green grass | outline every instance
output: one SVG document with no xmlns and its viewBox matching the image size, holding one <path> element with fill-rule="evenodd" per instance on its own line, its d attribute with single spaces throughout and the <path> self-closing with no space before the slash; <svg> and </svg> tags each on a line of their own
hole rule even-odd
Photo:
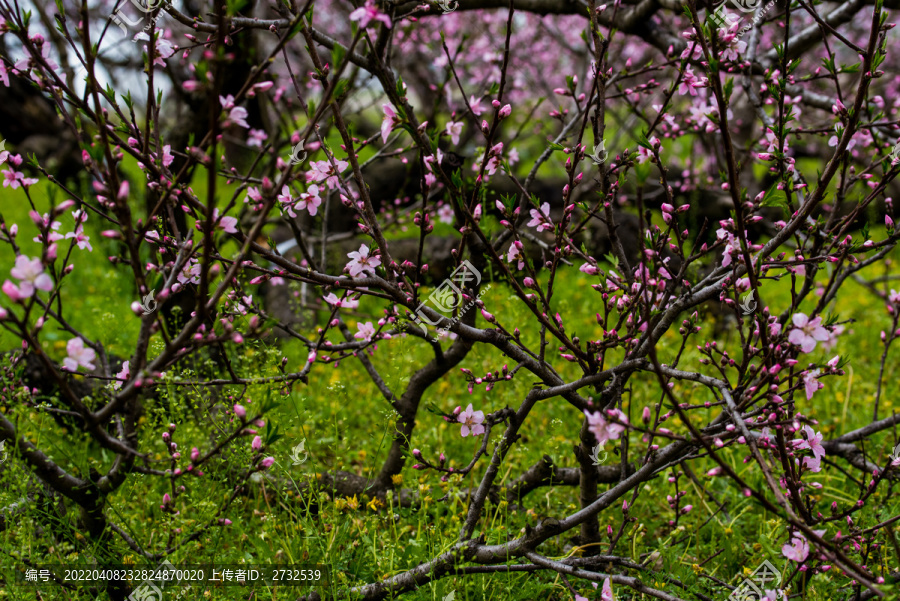
<svg viewBox="0 0 900 601">
<path fill-rule="evenodd" d="M 413 470 L 409 461 L 398 484 L 420 490 L 424 500 L 418 508 L 383 507 L 366 497 L 341 499 L 320 488 L 318 513 L 311 512 L 297 497 L 254 485 L 222 515 L 234 523 L 213 529 L 168 557 L 173 564 L 234 563 L 315 563 L 329 566 L 336 587 L 364 584 L 398 574 L 446 550 L 456 542 L 467 505 L 451 493 L 478 484 L 486 461 L 473 474 L 443 483 L 433 473 Z M 267 450 L 277 460 L 270 473 L 285 481 L 317 483 L 316 472 L 342 470 L 373 478 L 381 467 L 393 431 L 394 413 L 356 360 L 343 360 L 339 368 L 318 363 L 306 385 L 298 383 L 284 395 L 278 385 L 251 385 L 241 399 L 249 411 L 271 405 L 266 421 L 284 435 Z M 673 528 L 667 523 L 675 518 L 664 499 L 673 489 L 662 477 L 645 484 L 631 514 L 635 519 L 614 551 L 640 562 L 643 555 L 660 551 L 666 573 L 701 591 L 709 585 L 700 572 L 734 584 L 744 568 L 752 569 L 766 559 L 783 568 L 784 526 L 725 480 L 702 475 L 715 464 L 692 463 L 692 468 L 709 491 L 728 506 L 730 521 L 720 513 L 707 522 L 716 507 L 694 483 L 681 479 L 694 510 Z M 858 284 L 849 281 L 833 311 L 852 322 L 831 353 L 817 349 L 809 359 L 823 360 L 839 353 L 851 360 L 844 378 L 829 378 L 810 403 L 800 403 L 803 413 L 818 419 L 826 439 L 870 423 L 881 350 L 878 333 L 891 325 L 882 303 Z M 133 474 L 110 498 L 106 514 L 143 548 L 158 553 L 176 528 L 182 537 L 211 520 L 234 485 L 224 475 L 249 463 L 249 436 L 209 466 L 204 477 L 186 479 L 187 493 L 177 499 L 178 515 L 166 515 L 158 509 L 167 486 L 163 478 Z M 137 335 L 139 321 L 128 308 L 138 295 L 125 268 L 107 262 L 115 243 L 101 238 L 96 216 L 87 225 L 95 251 L 74 250 L 75 271 L 63 281 L 65 317 L 88 337 L 102 341 L 113 355 L 128 356 Z M 217 437 L 231 431 L 230 417 L 221 410 L 242 394 L 242 388 L 177 387 L 172 381 L 203 379 L 216 372 L 214 364 L 202 362 L 182 371 L 169 370 L 158 386 L 158 400 L 147 400 L 139 431 L 141 451 L 151 452 L 159 470 L 167 467 L 161 432 L 170 421 L 179 424 L 175 439 L 186 458 L 191 447 L 210 448 L 210 432 L 198 421 L 211 409 Z M 38 564 L 74 564 L 92 559 L 71 503 L 68 516 L 48 526 L 46 510 L 35 507 L 0 534 L 2 565 L 21 567 L 23 558 Z M 539 402 L 502 469 L 499 484 L 508 483 L 547 453 L 559 465 L 571 467 L 581 416 L 560 398 Z M 46 412 L 24 406 L 19 396 L 3 409 L 19 431 L 74 475 L 108 471 L 114 457 L 81 434 L 62 429 Z M 556 575 L 504 574 L 445 578 L 406 595 L 411 600 L 438 600 L 455 590 L 457 600 L 566 599 L 572 598 Z M 540 488 L 525 499 L 526 511 L 513 512 L 506 503 L 488 504 L 477 531 L 490 543 L 500 544 L 542 518 L 563 516 L 578 510 L 576 489 Z M 469 403 L 486 412 L 518 406 L 536 379 L 525 372 L 487 394 L 481 386 L 470 395 L 457 368 L 433 385 L 424 399 L 446 412 Z M 593 317 L 602 304 L 585 275 L 572 268 L 559 274 L 555 288 L 556 309 L 566 318 L 566 330 L 586 339 L 603 336 Z M 306 361 L 306 349 L 294 342 L 248 340 L 227 352 L 236 373 L 243 377 L 274 375 L 283 356 L 294 371 Z M 422 407 L 412 444 L 431 460 L 444 451 L 452 467 L 467 464 L 478 442 Z M 379 343 L 372 359 L 393 391 L 402 391 L 411 373 L 431 359 L 431 351 L 419 340 L 399 337 Z M 535 322 L 504 285 L 495 282 L 483 301 L 509 329 L 520 327 L 528 344 L 537 342 Z M 39 253 L 22 191 L 3 191 L 3 218 L 20 226 L 19 239 L 25 255 Z M 655 376 L 645 372 L 632 378 L 626 404 L 631 422 L 639 424 L 641 408 L 660 402 Z M 856 486 L 835 469 L 819 473 L 821 506 L 855 500 Z M 694 344 L 711 339 L 733 344 L 738 333 L 729 330 L 716 339 L 711 333 L 718 307 L 702 307 L 703 331 L 694 338 L 680 364 L 683 369 L 699 369 Z M 19 501 L 30 489 L 18 466 L 0 475 L 0 508 Z M 492 347 L 477 346 L 461 365 L 479 375 L 509 363 Z M 898 513 L 898 502 L 875 509 L 885 497 L 881 489 L 858 522 L 865 528 Z M 762 487 L 760 472 L 741 449 L 724 454 L 741 477 Z M 68 335 L 47 326 L 40 337 L 45 352 L 60 361 Z M 833 573 L 815 578 L 807 599 L 834 599 L 838 579 Z M 695 405 L 712 399 L 707 389 L 683 382 L 672 391 L 678 399 Z M 765 284 L 763 297 L 772 308 L 785 307 L 791 296 L 786 282 Z M 565 536 L 545 542 L 540 551 L 554 558 L 579 553 Z M 887 376 L 878 415 L 889 416 L 897 390 L 895 379 Z M 895 442 L 882 433 L 866 446 L 881 463 Z M 240 588 L 188 594 L 191 598 L 230 599 L 248 598 Z M 672 331 L 659 347 L 659 361 L 669 362 L 680 339 Z M 4 587 L 0 599 L 34 599 L 33 588 Z M 304 439 L 310 458 L 301 466 L 291 466 L 290 451 Z M 63 593 L 58 587 L 42 586 L 49 599 L 89 599 L 87 593 Z M 619 508 L 600 514 L 600 530 L 619 527 Z M 7 278 L 13 257 L 8 247 L 0 246 L 0 279 Z M 117 536 L 113 540 L 124 564 L 141 561 Z M 554 360 L 554 366 L 568 379 L 578 375 L 575 366 Z M 46 211 L 48 191 L 43 182 L 31 189 Z M 3 351 L 20 347 L 15 338 L 3 332 L 0 342 Z M 717 408 L 692 413 L 696 425 L 717 414 Z M 259 599 L 289 598 L 283 591 L 259 591 Z M 599 595 L 576 579 L 575 588 L 592 599 Z M 639 434 L 630 434 L 632 452 L 643 452 Z M 150 345 L 151 358 L 163 348 L 158 334 Z M 686 431 L 675 417 L 665 425 L 677 433 Z M 672 587 L 647 576 L 647 583 L 667 591 Z M 66 214 L 61 231 L 71 231 L 71 215 Z M 720 549 L 724 552 L 701 568 L 699 564 Z M 617 587 L 617 598 L 630 598 L 623 587 Z M 496 429 L 490 451 L 501 434 Z M 437 501 L 450 492 L 451 501 Z"/>
</svg>

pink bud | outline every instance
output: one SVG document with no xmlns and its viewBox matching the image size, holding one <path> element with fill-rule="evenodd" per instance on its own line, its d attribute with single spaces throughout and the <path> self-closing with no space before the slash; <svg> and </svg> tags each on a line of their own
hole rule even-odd
<svg viewBox="0 0 900 601">
<path fill-rule="evenodd" d="M 262 469 L 267 470 L 275 461 L 274 457 L 269 456 L 262 460 L 260 464 Z"/>
<path fill-rule="evenodd" d="M 61 214 L 76 204 L 74 200 L 68 199 L 59 204 L 54 210 L 54 214 L 58 215 Z"/>
<path fill-rule="evenodd" d="M 251 446 L 252 450 L 257 451 L 261 450 L 262 445 L 262 441 L 260 437 L 261 436 L 255 436 L 251 444 Z"/>
<path fill-rule="evenodd" d="M 239 418 L 243 420 L 246 415 L 246 410 L 243 406 L 239 404 L 235 404 L 233 408 L 234 414 Z"/>
</svg>

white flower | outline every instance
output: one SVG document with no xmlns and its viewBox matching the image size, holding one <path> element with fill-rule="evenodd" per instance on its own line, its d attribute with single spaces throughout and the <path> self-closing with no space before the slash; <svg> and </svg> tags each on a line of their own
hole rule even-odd
<svg viewBox="0 0 900 601">
<path fill-rule="evenodd" d="M 367 341 L 371 341 L 372 338 L 375 334 L 375 329 L 372 322 L 367 322 L 363 323 L 357 323 L 358 331 L 355 335 L 354 333 L 354 338 Z"/>
<path fill-rule="evenodd" d="M 112 385 L 116 389 L 120 389 L 123 382 L 127 381 L 130 376 L 130 361 L 125 361 L 122 365 L 120 372 L 116 376 L 117 381 Z"/>
<path fill-rule="evenodd" d="M 67 356 L 63 361 L 63 368 L 68 371 L 76 372 L 80 365 L 90 370 L 94 370 L 95 366 L 92 362 L 97 355 L 93 349 L 84 346 L 84 341 L 79 337 L 68 340 L 67 347 Z"/>
<path fill-rule="evenodd" d="M 374 268 L 382 263 L 377 256 L 369 256 L 370 251 L 367 245 L 363 244 L 358 251 L 349 252 L 348 255 L 352 260 L 346 266 L 349 270 L 351 276 L 355 277 L 363 273 L 374 274 Z"/>
<path fill-rule="evenodd" d="M 446 128 L 446 132 L 451 138 L 452 143 L 455 145 L 459 144 L 460 137 L 463 126 L 463 122 L 454 122 L 452 121 L 447 124 Z"/>
<path fill-rule="evenodd" d="M 33 295 L 35 289 L 50 291 L 53 287 L 53 283 L 49 275 L 45 273 L 40 258 L 31 259 L 23 255 L 19 255 L 16 259 L 15 266 L 11 271 L 11 275 L 21 281 L 19 291 L 22 297 L 27 298 Z"/>
</svg>

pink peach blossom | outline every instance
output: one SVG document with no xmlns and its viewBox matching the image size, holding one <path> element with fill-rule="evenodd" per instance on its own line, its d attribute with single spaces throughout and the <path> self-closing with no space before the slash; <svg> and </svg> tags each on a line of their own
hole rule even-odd
<svg viewBox="0 0 900 601">
<path fill-rule="evenodd" d="M 462 424 L 461 430 L 461 434 L 464 438 L 470 434 L 477 436 L 484 433 L 485 429 L 482 423 L 484 420 L 484 413 L 481 411 L 473 411 L 473 405 L 469 404 L 465 410 L 458 415 L 458 422 Z"/>
<path fill-rule="evenodd" d="M 792 320 L 795 328 L 790 331 L 788 338 L 790 343 L 800 346 L 802 351 L 806 353 L 811 352 L 815 347 L 818 342 L 822 342 L 828 340 L 830 336 L 828 330 L 821 325 L 822 321 L 821 317 L 810 319 L 804 313 L 797 313 L 792 316 Z"/>
<path fill-rule="evenodd" d="M 78 337 L 69 340 L 66 347 L 68 356 L 63 361 L 63 369 L 73 372 L 77 371 L 79 366 L 84 366 L 86 369 L 93 370 L 97 368 L 92 362 L 96 356 L 95 351 L 91 348 L 85 346 L 82 338 Z"/>
<path fill-rule="evenodd" d="M 39 258 L 30 259 L 24 255 L 16 256 L 15 267 L 11 269 L 11 275 L 21 281 L 18 290 L 23 298 L 31 297 L 36 289 L 47 291 L 53 290 L 53 282 L 49 275 L 44 272 L 43 264 Z"/>
</svg>

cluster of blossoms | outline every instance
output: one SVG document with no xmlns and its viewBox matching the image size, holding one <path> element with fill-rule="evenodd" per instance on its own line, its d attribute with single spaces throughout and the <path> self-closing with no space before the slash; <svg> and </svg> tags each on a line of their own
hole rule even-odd
<svg viewBox="0 0 900 601">
<path fill-rule="evenodd" d="M 15 266 L 10 270 L 11 275 L 19 281 L 18 286 L 8 279 L 5 280 L 2 289 L 12 302 L 20 302 L 33 296 L 36 290 L 49 291 L 53 289 L 53 281 L 49 274 L 45 273 L 43 264 L 40 258 L 30 258 L 24 255 L 19 255 L 16 259 Z"/>
<path fill-rule="evenodd" d="M 40 181 L 36 178 L 31 178 L 25 177 L 24 173 L 15 169 L 22 165 L 23 159 L 19 154 L 11 155 L 5 150 L 0 155 L 0 163 L 7 162 L 8 168 L 3 171 L 3 188 L 9 187 L 14 190 L 22 187 L 26 189 Z"/>
<path fill-rule="evenodd" d="M 295 199 L 292 195 L 289 186 L 285 185 L 282 189 L 282 194 L 278 196 L 278 201 L 282 204 L 282 208 L 293 218 L 297 217 L 295 210 L 304 210 L 308 212 L 310 216 L 315 216 L 322 201 L 319 195 L 319 188 L 315 183 L 308 187 L 307 191 L 302 193 Z"/>
<path fill-rule="evenodd" d="M 617 440 L 622 433 L 626 431 L 628 424 L 628 419 L 618 408 L 606 411 L 607 417 L 605 417 L 599 412 L 584 412 L 588 425 L 588 429 L 594 436 L 598 444 L 603 445 L 608 441 L 613 440 Z"/>
</svg>

